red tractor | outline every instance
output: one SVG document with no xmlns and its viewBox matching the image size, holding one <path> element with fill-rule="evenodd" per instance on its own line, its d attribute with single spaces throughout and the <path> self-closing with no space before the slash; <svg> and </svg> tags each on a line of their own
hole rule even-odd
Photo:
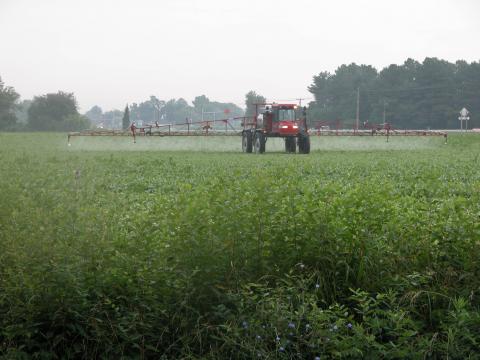
<svg viewBox="0 0 480 360">
<path fill-rule="evenodd" d="M 244 128 L 242 132 L 242 148 L 243 152 L 250 153 L 253 151 L 258 154 L 265 152 L 267 139 L 271 137 L 280 137 L 285 139 L 285 150 L 289 153 L 295 153 L 298 145 L 298 152 L 302 154 L 308 154 L 310 151 L 310 140 L 307 127 L 306 114 L 306 107 L 300 109 L 297 105 L 291 104 L 261 103 L 263 104 L 255 104 L 255 113 L 253 118 L 246 118 L 243 124 Z"/>
</svg>

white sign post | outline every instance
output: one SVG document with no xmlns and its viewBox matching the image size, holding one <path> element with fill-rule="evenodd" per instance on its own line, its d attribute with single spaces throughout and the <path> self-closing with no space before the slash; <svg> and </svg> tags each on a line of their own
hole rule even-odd
<svg viewBox="0 0 480 360">
<path fill-rule="evenodd" d="M 465 121 L 465 131 L 467 131 L 468 127 L 468 120 L 471 118 L 467 115 L 469 115 L 469 111 L 465 108 L 462 108 L 461 112 L 460 110 L 460 115 L 458 118 L 460 121 L 461 127 L 461 131 L 463 131 L 463 121 Z"/>
</svg>

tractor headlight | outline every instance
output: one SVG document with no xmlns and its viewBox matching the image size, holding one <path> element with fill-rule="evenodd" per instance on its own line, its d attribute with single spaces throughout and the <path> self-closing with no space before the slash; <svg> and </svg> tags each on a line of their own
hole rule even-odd
<svg viewBox="0 0 480 360">
<path fill-rule="evenodd" d="M 283 125 L 281 126 L 280 127 L 280 128 L 285 129 L 289 128 L 288 127 L 288 125 Z"/>
<path fill-rule="evenodd" d="M 295 129 L 298 129 L 298 125 L 293 125 L 294 130 Z"/>
</svg>

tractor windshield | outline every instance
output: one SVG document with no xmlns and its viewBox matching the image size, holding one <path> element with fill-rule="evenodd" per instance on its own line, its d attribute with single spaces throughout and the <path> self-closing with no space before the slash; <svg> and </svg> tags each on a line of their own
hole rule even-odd
<svg viewBox="0 0 480 360">
<path fill-rule="evenodd" d="M 294 121 L 295 119 L 295 113 L 294 109 L 279 109 L 278 112 L 278 121 Z"/>
</svg>

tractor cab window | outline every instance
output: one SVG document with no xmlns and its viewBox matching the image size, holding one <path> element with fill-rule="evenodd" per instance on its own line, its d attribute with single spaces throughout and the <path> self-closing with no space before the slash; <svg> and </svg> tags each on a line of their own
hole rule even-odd
<svg viewBox="0 0 480 360">
<path fill-rule="evenodd" d="M 278 109 L 278 115 L 276 120 L 279 121 L 294 121 L 295 119 L 295 113 L 294 109 Z"/>
</svg>

